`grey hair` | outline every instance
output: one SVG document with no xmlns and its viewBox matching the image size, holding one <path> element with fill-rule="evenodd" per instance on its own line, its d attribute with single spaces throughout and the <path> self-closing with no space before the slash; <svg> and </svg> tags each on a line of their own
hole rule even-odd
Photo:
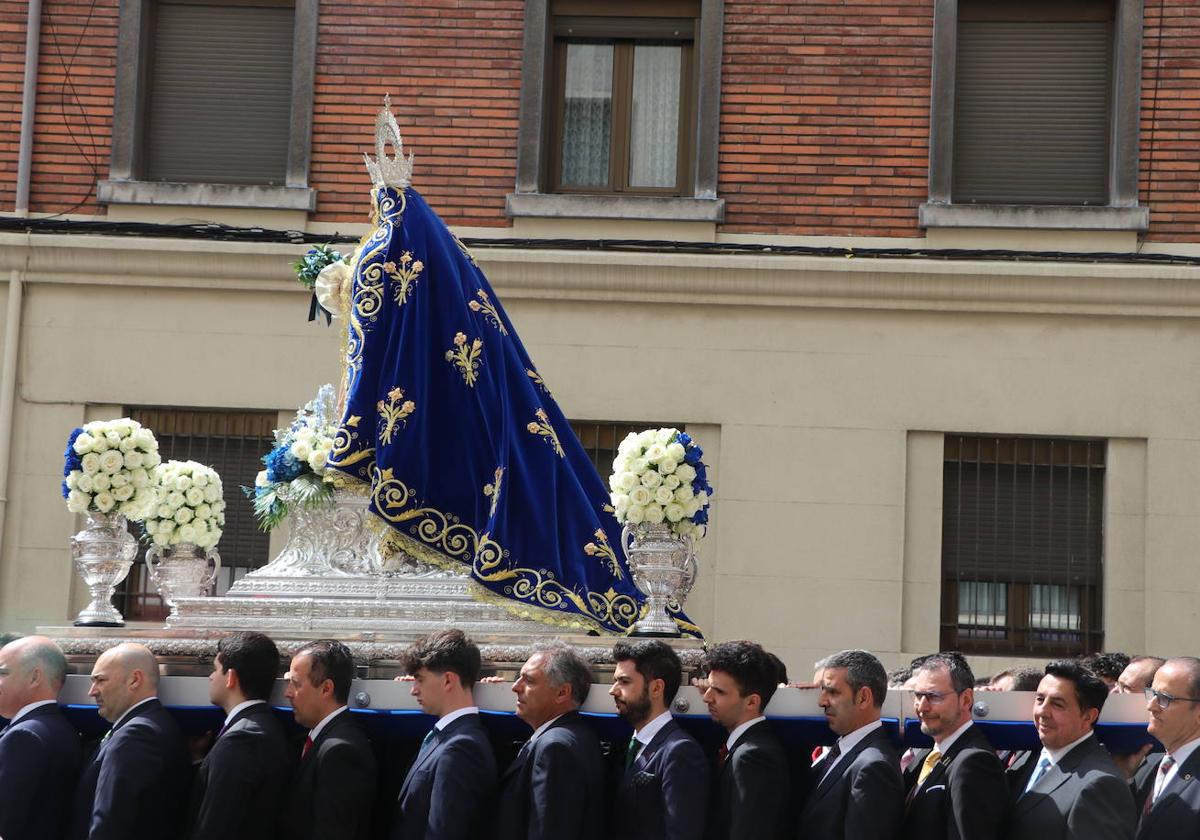
<svg viewBox="0 0 1200 840">
<path fill-rule="evenodd" d="M 575 706 L 582 706 L 588 695 L 592 681 L 592 675 L 590 667 L 571 646 L 561 641 L 555 640 L 532 645 L 532 654 L 543 654 L 547 657 L 544 669 L 551 686 L 555 688 L 567 683 L 570 687 Z"/>
<path fill-rule="evenodd" d="M 847 670 L 846 679 L 851 689 L 856 694 L 863 686 L 871 690 L 874 708 L 882 708 L 887 692 L 887 673 L 880 661 L 872 653 L 862 650 L 844 650 L 825 659 L 825 668 L 843 668 Z"/>
</svg>

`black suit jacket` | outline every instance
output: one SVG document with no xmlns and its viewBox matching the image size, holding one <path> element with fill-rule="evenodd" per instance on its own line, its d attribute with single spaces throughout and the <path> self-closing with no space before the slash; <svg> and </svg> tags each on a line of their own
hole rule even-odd
<svg viewBox="0 0 1200 840">
<path fill-rule="evenodd" d="M 321 731 L 296 771 L 284 816 L 281 836 L 289 838 L 310 838 L 314 840 L 369 838 L 371 829 L 371 816 L 376 787 L 376 763 L 369 740 L 347 708 L 329 721 Z"/>
<path fill-rule="evenodd" d="M 674 721 L 670 720 L 640 752 L 633 765 L 624 772 L 617 790 L 614 811 L 614 836 L 629 840 L 698 840 L 703 836 L 708 804 L 709 784 L 708 762 L 696 741 Z"/>
<path fill-rule="evenodd" d="M 68 810 L 63 805 L 71 800 L 80 771 L 82 752 L 79 736 L 55 703 L 34 708 L 16 723 L 0 730 L 0 836 L 8 840 L 60 840 L 66 830 Z"/>
<path fill-rule="evenodd" d="M 282 725 L 266 702 L 242 709 L 228 724 L 200 766 L 193 784 L 188 824 L 191 840 L 269 840 L 273 838 L 292 770 L 287 741 Z"/>
<path fill-rule="evenodd" d="M 904 788 L 899 766 L 899 756 L 887 733 L 881 728 L 870 733 L 839 759 L 827 774 L 825 760 L 813 767 L 813 786 L 801 815 L 799 837 L 805 840 L 893 840 L 899 836 L 904 808 Z"/>
<path fill-rule="evenodd" d="M 1016 773 L 1009 771 L 1010 795 L 1015 798 L 1006 835 L 1012 840 L 1028 840 L 1035 837 L 1039 840 L 1133 840 L 1135 820 L 1133 797 L 1126 782 L 1094 734 L 1064 755 L 1058 766 L 1051 766 L 1028 793 L 1023 792 L 1040 759 L 1039 752 L 1032 752 L 1029 759 Z"/>
<path fill-rule="evenodd" d="M 1178 769 L 1175 776 L 1163 790 L 1149 812 L 1142 815 L 1136 831 L 1136 840 L 1178 840 L 1200 836 L 1200 782 L 1197 778 L 1200 773 L 1200 749 L 1196 749 Z M 1155 772 L 1148 775 L 1150 790 L 1145 792 L 1145 796 L 1151 794 L 1158 763 L 1162 757 L 1161 753 L 1155 763 Z"/>
<path fill-rule="evenodd" d="M 790 837 L 792 827 L 789 812 L 791 782 L 788 759 L 769 721 L 760 721 L 743 732 L 718 769 L 707 833 L 708 840 L 741 840 L 746 837 L 761 840 L 782 840 Z"/>
<path fill-rule="evenodd" d="M 954 742 L 933 768 L 923 784 L 917 787 L 920 770 L 930 750 L 918 751 L 904 776 L 908 795 L 903 834 L 905 840 L 991 840 L 1002 836 L 1009 798 L 1003 765 L 986 737 L 975 725 L 971 725 Z"/>
<path fill-rule="evenodd" d="M 183 736 L 174 718 L 157 699 L 151 699 L 117 724 L 105 737 L 91 761 L 85 766 L 76 791 L 70 836 L 75 840 L 174 840 L 178 837 L 191 779 L 191 763 Z"/>
<path fill-rule="evenodd" d="M 487 733 L 478 714 L 465 714 L 453 720 L 435 735 L 431 744 L 420 752 L 410 768 L 400 791 L 391 836 L 394 840 L 473 840 L 487 835 L 483 826 L 490 813 L 497 780 L 496 762 Z"/>
<path fill-rule="evenodd" d="M 501 777 L 497 817 L 488 835 L 496 840 L 599 840 L 604 836 L 603 807 L 604 768 L 599 741 L 591 728 L 576 711 L 558 717 L 533 743 L 527 742 Z"/>
</svg>

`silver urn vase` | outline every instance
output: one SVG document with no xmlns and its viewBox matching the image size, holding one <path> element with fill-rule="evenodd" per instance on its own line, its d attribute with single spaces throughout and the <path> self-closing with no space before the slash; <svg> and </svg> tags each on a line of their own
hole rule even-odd
<svg viewBox="0 0 1200 840">
<path fill-rule="evenodd" d="M 128 532 L 126 516 L 114 513 L 87 512 L 85 527 L 71 538 L 71 553 L 77 568 L 91 595 L 91 602 L 78 615 L 74 622 L 75 626 L 95 626 L 118 627 L 124 626 L 123 616 L 111 603 L 115 588 L 127 575 L 137 552 L 137 540 Z"/>
<path fill-rule="evenodd" d="M 216 580 L 221 568 L 220 556 L 215 549 L 204 550 L 192 543 L 184 542 L 164 547 L 154 545 L 146 552 L 146 561 L 151 579 L 165 602 L 174 610 L 176 598 L 195 598 L 207 596 Z"/>
<path fill-rule="evenodd" d="M 690 537 L 680 538 L 673 535 L 668 524 L 640 523 L 636 525 L 625 524 L 622 531 L 622 543 L 635 586 L 647 597 L 644 615 L 634 626 L 632 635 L 645 636 L 676 637 L 681 634 L 667 612 L 668 604 L 680 608 L 692 588 L 698 571 L 693 542 Z"/>
</svg>

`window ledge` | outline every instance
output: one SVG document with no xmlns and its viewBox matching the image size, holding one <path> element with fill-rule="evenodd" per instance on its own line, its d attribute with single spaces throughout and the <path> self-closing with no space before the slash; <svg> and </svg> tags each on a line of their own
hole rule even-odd
<svg viewBox="0 0 1200 840">
<path fill-rule="evenodd" d="M 510 217 L 581 218 L 699 222 L 721 223 L 724 216 L 724 200 L 716 198 L 668 197 L 645 196 L 514 193 L 507 196 L 505 213 Z"/>
<path fill-rule="evenodd" d="M 109 180 L 98 182 L 98 199 L 101 203 L 114 204 L 168 205 L 311 211 L 315 210 L 317 191 L 311 188 L 250 185 L 125 181 Z"/>
<path fill-rule="evenodd" d="M 919 207 L 919 223 L 922 228 L 992 228 L 1046 229 L 1092 231 L 1147 231 L 1149 224 L 1149 207 L 1112 207 L 1017 205 L 956 205 L 928 202 Z"/>
</svg>

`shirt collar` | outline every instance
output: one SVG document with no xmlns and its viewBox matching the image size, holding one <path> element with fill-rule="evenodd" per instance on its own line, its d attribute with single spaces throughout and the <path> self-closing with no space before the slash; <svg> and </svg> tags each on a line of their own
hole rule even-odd
<svg viewBox="0 0 1200 840">
<path fill-rule="evenodd" d="M 1069 752 L 1092 736 L 1093 732 L 1090 729 L 1085 735 L 1070 744 L 1058 749 L 1053 750 L 1043 747 L 1041 755 L 1049 758 L 1052 764 L 1057 767 L 1060 762 Z"/>
<path fill-rule="evenodd" d="M 726 742 L 726 749 L 731 750 L 744 733 L 757 723 L 766 720 L 765 716 L 760 716 L 744 722 L 736 727 L 730 732 Z"/>
<path fill-rule="evenodd" d="M 261 704 L 265 704 L 266 701 L 258 699 L 251 699 L 238 704 L 228 713 L 224 723 L 227 727 L 233 719 L 242 711 L 254 705 Z"/>
<path fill-rule="evenodd" d="M 533 742 L 552 725 L 552 724 L 563 716 L 562 714 L 558 715 L 545 722 L 534 731 L 529 740 Z"/>
<path fill-rule="evenodd" d="M 940 755 L 944 756 L 952 746 L 973 724 L 973 720 L 969 719 L 964 725 L 940 742 L 935 741 L 935 749 Z"/>
<path fill-rule="evenodd" d="M 1175 760 L 1175 767 L 1178 767 L 1188 760 L 1188 759 L 1196 750 L 1200 745 L 1200 737 L 1184 744 L 1175 751 L 1168 754 Z"/>
<path fill-rule="evenodd" d="M 57 700 L 43 700 L 33 702 L 22 707 L 9 722 L 10 725 L 16 724 L 22 718 L 34 710 L 42 706 L 52 704 L 56 704 Z"/>
<path fill-rule="evenodd" d="M 877 719 L 839 738 L 838 743 L 841 756 L 844 756 L 875 730 L 882 728 L 882 721 Z"/>
<path fill-rule="evenodd" d="M 154 700 L 158 699 L 155 695 L 133 704 L 112 726 L 110 730 L 115 731 L 121 725 L 131 717 L 138 708 Z"/>
<path fill-rule="evenodd" d="M 348 705 L 342 705 L 328 715 L 309 731 L 308 736 L 311 740 L 315 742 L 323 730 L 332 719 L 348 709 Z"/>
<path fill-rule="evenodd" d="M 448 725 L 459 718 L 469 714 L 479 714 L 479 710 L 477 706 L 467 706 L 446 714 L 435 723 L 435 727 L 440 731 L 445 729 Z"/>
<path fill-rule="evenodd" d="M 643 726 L 634 736 L 643 746 L 648 745 L 664 726 L 665 727 L 672 719 L 671 711 L 667 710 Z"/>
</svg>

